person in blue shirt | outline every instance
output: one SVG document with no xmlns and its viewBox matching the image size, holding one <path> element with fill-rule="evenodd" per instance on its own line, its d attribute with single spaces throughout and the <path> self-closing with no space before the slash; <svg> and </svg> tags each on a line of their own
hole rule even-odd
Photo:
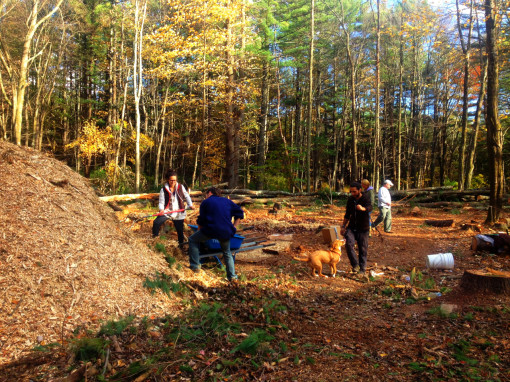
<svg viewBox="0 0 510 382">
<path fill-rule="evenodd" d="M 212 186 L 206 192 L 205 199 L 200 206 L 199 215 L 197 219 L 198 231 L 188 238 L 189 246 L 189 250 L 190 268 L 196 273 L 200 272 L 201 267 L 200 262 L 199 251 L 200 243 L 216 238 L 219 242 L 224 256 L 224 260 L 226 265 L 227 277 L 229 281 L 236 280 L 237 276 L 235 272 L 234 260 L 230 250 L 230 240 L 236 232 L 236 227 L 240 220 L 244 218 L 244 214 L 243 210 L 229 199 L 221 197 L 221 190 Z"/>
</svg>

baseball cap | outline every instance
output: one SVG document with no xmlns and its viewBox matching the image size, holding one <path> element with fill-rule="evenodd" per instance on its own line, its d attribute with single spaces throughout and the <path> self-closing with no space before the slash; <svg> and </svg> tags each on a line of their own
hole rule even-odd
<svg viewBox="0 0 510 382">
<path fill-rule="evenodd" d="M 391 186 L 395 185 L 391 182 L 392 181 L 388 179 L 384 181 L 384 184 L 389 184 Z"/>
</svg>

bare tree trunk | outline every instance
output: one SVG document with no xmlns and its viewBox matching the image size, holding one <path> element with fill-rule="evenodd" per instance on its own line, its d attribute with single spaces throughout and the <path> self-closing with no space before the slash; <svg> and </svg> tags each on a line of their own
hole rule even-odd
<svg viewBox="0 0 510 382">
<path fill-rule="evenodd" d="M 9 53 L 2 48 L 0 51 L 0 60 L 5 68 L 11 79 L 12 87 L 12 124 L 14 132 L 15 141 L 17 145 L 21 145 L 21 140 L 23 120 L 23 112 L 25 96 L 25 92 L 28 85 L 27 79 L 28 77 L 29 64 L 31 60 L 30 54 L 32 41 L 37 30 L 43 24 L 58 11 L 60 6 L 64 0 L 58 0 L 52 9 L 45 15 L 41 16 L 40 6 L 46 3 L 39 0 L 33 0 L 29 15 L 26 24 L 28 28 L 24 38 L 21 60 L 20 59 L 19 69 L 15 70 L 14 66 L 11 63 Z"/>
<path fill-rule="evenodd" d="M 464 56 L 464 72 L 463 95 L 463 104 L 461 126 L 461 140 L 459 150 L 459 167 L 458 186 L 459 190 L 463 190 L 465 183 L 465 162 L 467 138 L 467 134 L 469 99 L 469 79 L 470 61 L 471 39 L 473 24 L 472 13 L 473 15 L 473 0 L 470 1 L 469 32 L 468 30 L 467 42 L 464 41 L 460 17 L 459 0 L 456 0 L 457 14 L 457 26 L 462 49 Z"/>
<path fill-rule="evenodd" d="M 257 174 L 257 189 L 263 189 L 264 183 L 262 174 L 264 170 L 265 160 L 266 134 L 268 122 L 268 114 L 267 110 L 269 94 L 268 83 L 269 70 L 268 68 L 269 64 L 264 57 L 262 65 L 261 98 L 260 109 L 258 119 L 259 130 L 258 139 L 257 166 L 258 167 Z M 267 46 L 266 42 L 265 46 Z"/>
<path fill-rule="evenodd" d="M 345 17 L 343 5 L 343 1 L 340 2 L 341 10 L 341 24 L 346 40 L 346 48 L 347 58 L 349 62 L 349 66 L 351 106 L 352 143 L 352 167 L 350 175 L 350 181 L 355 180 L 358 176 L 358 138 L 356 108 L 356 73 L 357 63 L 353 55 L 350 44 L 351 44 L 349 32 L 345 26 Z"/>
<path fill-rule="evenodd" d="M 133 44 L 133 89 L 135 102 L 136 122 L 136 137 L 135 170 L 135 192 L 139 194 L 140 188 L 141 168 L 140 164 L 141 160 L 140 149 L 141 120 L 140 109 L 140 101 L 143 87 L 142 82 L 143 69 L 142 60 L 143 32 L 143 28 L 146 14 L 147 0 L 135 0 L 135 36 Z"/>
<path fill-rule="evenodd" d="M 313 73 L 314 47 L 315 25 L 315 0 L 311 0 L 311 21 L 310 36 L 309 59 L 309 82 L 308 103 L 307 134 L 306 144 L 307 142 L 306 157 L 306 165 L 305 169 L 306 173 L 306 192 L 311 192 L 311 180 L 310 175 L 311 169 L 311 165 L 310 161 L 311 157 L 311 137 L 313 109 Z"/>
<path fill-rule="evenodd" d="M 331 182 L 330 187 L 331 190 L 337 190 L 337 182 L 340 158 L 340 136 L 339 125 L 337 122 L 338 117 L 336 111 L 337 109 L 336 96 L 338 89 L 338 80 L 337 76 L 338 66 L 338 56 L 335 56 L 333 66 L 333 85 L 335 97 L 333 103 L 333 125 L 334 147 L 335 155 L 333 165 L 333 169 Z"/>
<path fill-rule="evenodd" d="M 401 157 L 402 149 L 402 125 L 403 85 L 403 70 L 404 64 L 403 41 L 403 33 L 400 34 L 399 55 L 399 92 L 398 115 L 398 122 L 397 137 L 398 141 L 397 162 L 397 190 L 401 190 L 401 167 L 402 155 Z M 401 19 L 401 32 L 403 27 L 403 12 L 402 10 Z"/>
<path fill-rule="evenodd" d="M 376 23 L 377 27 L 376 40 L 376 71 L 375 86 L 376 90 L 375 101 L 376 102 L 375 109 L 375 117 L 374 115 L 375 123 L 374 146 L 373 164 L 372 183 L 376 189 L 378 188 L 380 164 L 378 157 L 379 155 L 378 148 L 381 147 L 380 143 L 380 123 L 379 119 L 380 115 L 380 0 L 376 0 L 377 10 L 376 8 L 377 16 Z"/>
<path fill-rule="evenodd" d="M 157 150 L 156 158 L 155 171 L 155 176 L 154 185 L 157 186 L 159 185 L 159 172 L 161 153 L 162 145 L 164 140 L 165 132 L 166 113 L 168 97 L 169 89 L 168 84 L 166 87 L 164 101 L 163 100 L 162 116 L 161 131 L 160 138 Z"/>
<path fill-rule="evenodd" d="M 499 119 L 498 110 L 499 73 L 498 62 L 497 34 L 496 16 L 498 12 L 496 4 L 496 0 L 485 0 L 486 40 L 486 48 L 488 63 L 486 120 L 487 134 L 487 145 L 489 161 L 490 203 L 486 223 L 494 223 L 499 219 L 503 205 L 504 182 L 503 159 L 502 155 L 503 145 L 503 135 Z"/>
<path fill-rule="evenodd" d="M 484 45 L 480 44 L 479 53 L 479 59 L 482 64 L 482 70 L 480 74 L 480 88 L 477 101 L 474 122 L 473 120 L 472 134 L 469 147 L 468 154 L 467 173 L 466 178 L 465 189 L 470 189 L 474 170 L 474 166 L 477 144 L 479 130 L 482 110 L 485 97 L 487 81 L 487 61 L 484 55 L 483 46 Z M 478 35 L 481 36 L 481 30 L 478 15 L 479 14 L 475 13 L 477 24 Z"/>
<path fill-rule="evenodd" d="M 235 173 L 236 163 L 239 159 L 238 152 L 236 152 L 236 142 L 238 131 L 236 131 L 236 117 L 234 87 L 235 80 L 234 73 L 234 69 L 235 59 L 233 53 L 234 40 L 232 28 L 233 28 L 233 20 L 228 20 L 227 31 L 226 53 L 227 71 L 227 82 L 226 86 L 227 90 L 226 120 L 225 139 L 225 168 L 224 179 L 228 184 L 230 188 L 235 188 L 238 184 L 238 174 Z"/>
<path fill-rule="evenodd" d="M 465 188 L 468 189 L 472 186 L 471 185 L 474 169 L 475 156 L 476 152 L 478 136 L 480 126 L 481 114 L 483 105 L 483 101 L 485 97 L 487 78 L 487 65 L 488 64 L 484 63 L 481 75 L 482 77 L 480 81 L 481 83 L 479 94 L 476 107 L 475 117 L 473 123 L 473 130 L 468 152 L 468 162 L 466 179 Z"/>
</svg>

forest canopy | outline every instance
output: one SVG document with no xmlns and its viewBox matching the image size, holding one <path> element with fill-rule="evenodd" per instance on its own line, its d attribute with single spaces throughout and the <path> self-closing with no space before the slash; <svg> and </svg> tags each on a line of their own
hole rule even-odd
<svg viewBox="0 0 510 382">
<path fill-rule="evenodd" d="M 368 178 L 376 188 L 385 178 L 392 178 L 398 189 L 448 185 L 463 189 L 496 186 L 494 191 L 501 197 L 505 185 L 504 168 L 509 166 L 509 141 L 504 137 L 509 126 L 510 94 L 510 2 L 502 0 L 456 0 L 436 6 L 420 0 L 395 1 L 367 0 L 142 0 L 0 0 L 0 139 L 48 151 L 94 181 L 105 194 L 156 189 L 166 169 L 175 168 L 189 188 L 228 181 L 229 187 L 307 191 L 340 191 L 353 180 Z"/>
</svg>

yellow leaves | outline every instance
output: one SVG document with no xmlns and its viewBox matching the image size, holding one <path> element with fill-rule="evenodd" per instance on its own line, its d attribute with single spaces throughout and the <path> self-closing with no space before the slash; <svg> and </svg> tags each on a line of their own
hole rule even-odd
<svg viewBox="0 0 510 382">
<path fill-rule="evenodd" d="M 80 156 L 90 159 L 95 155 L 106 153 L 111 146 L 112 146 L 114 137 L 111 129 L 109 126 L 104 129 L 100 129 L 95 123 L 94 121 L 86 121 L 78 138 L 74 141 L 65 147 L 68 148 L 79 147 Z"/>
<path fill-rule="evenodd" d="M 154 146 L 154 141 L 148 136 L 142 133 L 140 133 L 139 144 L 140 142 L 140 151 L 143 152 L 150 148 Z M 136 133 L 134 130 L 131 135 L 131 140 L 136 143 Z"/>
</svg>

